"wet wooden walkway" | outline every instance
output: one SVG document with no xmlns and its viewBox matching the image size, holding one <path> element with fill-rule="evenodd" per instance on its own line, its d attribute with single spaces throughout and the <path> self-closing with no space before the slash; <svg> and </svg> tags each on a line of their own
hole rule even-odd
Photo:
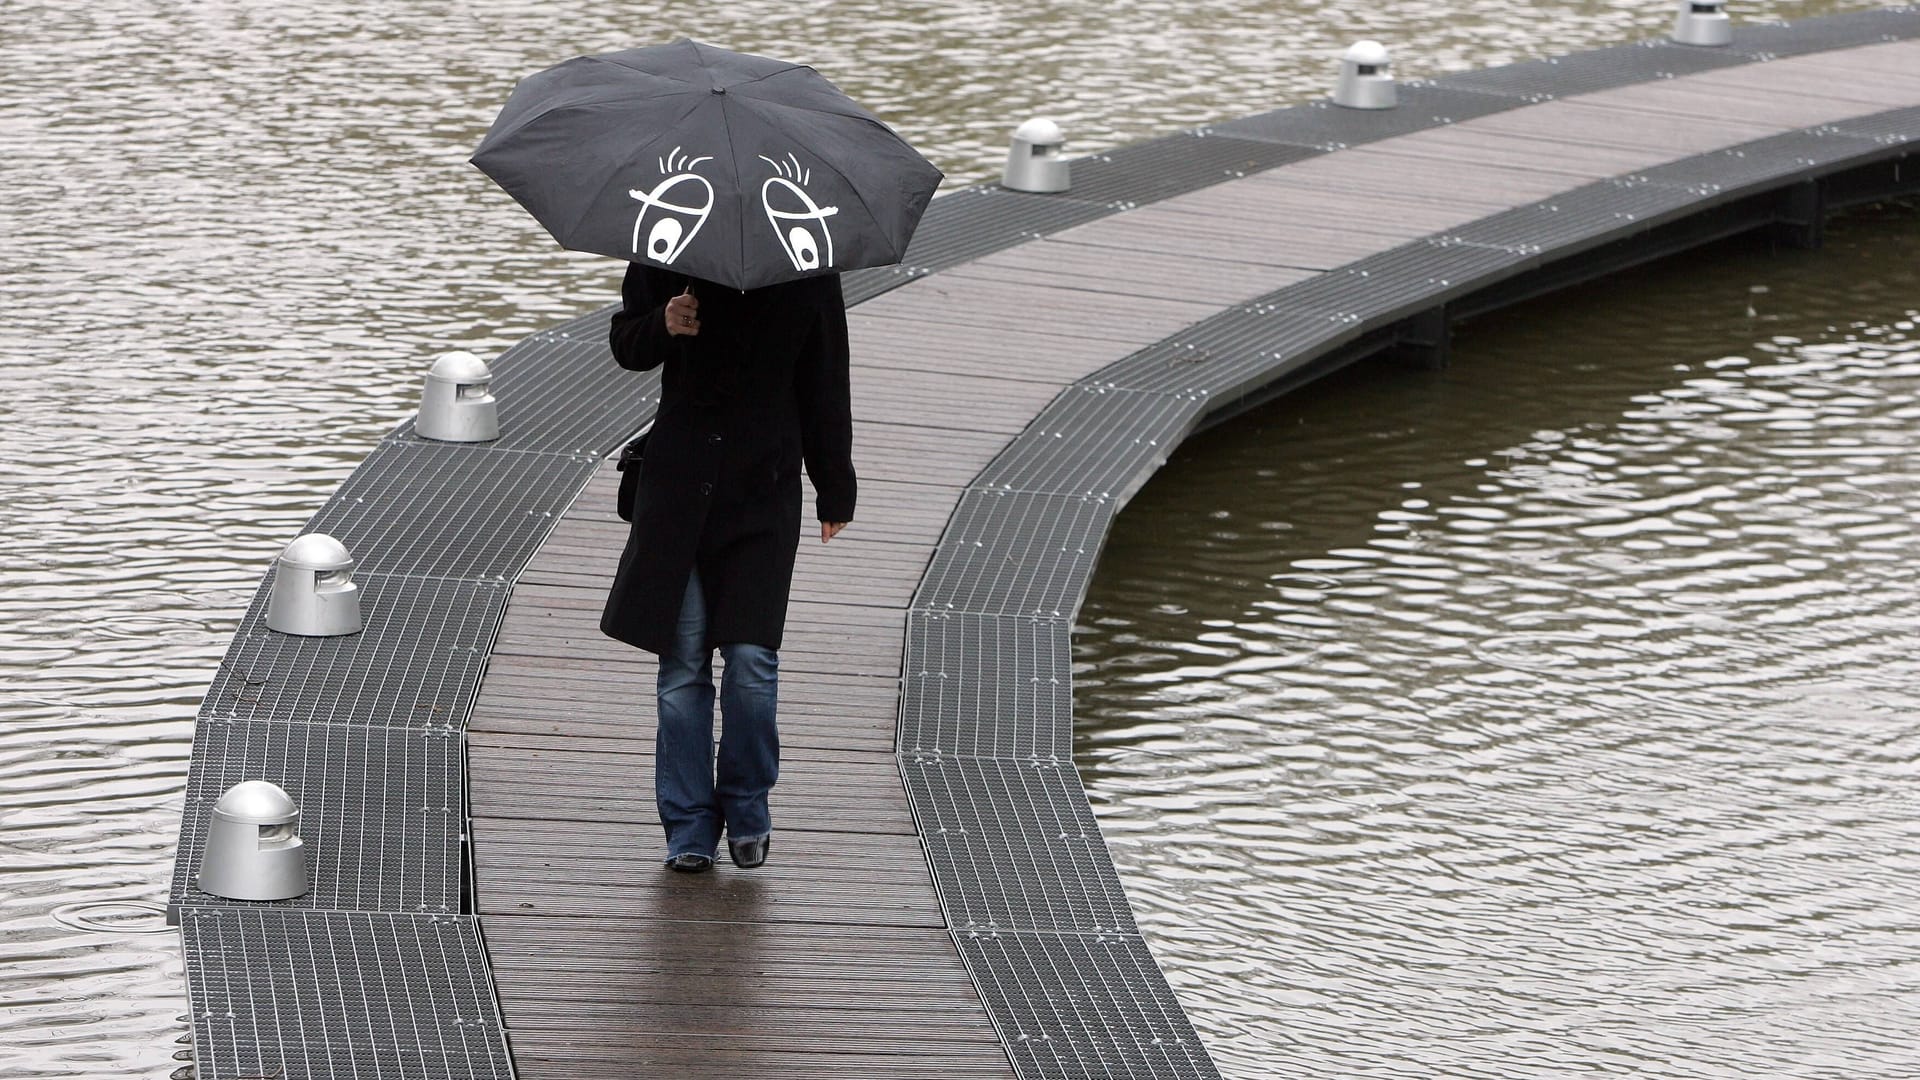
<svg viewBox="0 0 1920 1080">
<path fill-rule="evenodd" d="M 1600 181 L 1777 134 L 1920 105 L 1920 42 L 1902 41 L 1744 65 L 1534 104 L 1327 153 L 1102 218 L 954 267 L 859 304 L 850 314 L 855 367 L 856 460 L 862 483 L 859 518 L 830 546 L 803 534 L 782 671 L 783 774 L 774 798 L 776 841 L 766 868 L 685 877 L 663 871 L 650 768 L 653 670 L 649 657 L 600 636 L 596 620 L 626 528 L 612 515 L 614 474 L 603 468 L 518 580 L 467 730 L 477 904 L 516 1067 L 522 1078 L 626 1077 L 667 1072 L 689 1077 L 1013 1077 L 1013 1064 L 951 933 L 895 758 L 907 611 L 949 518 L 977 475 L 1069 385 L 1221 311 L 1366 258 Z"/>
<path fill-rule="evenodd" d="M 775 801 L 776 835 L 769 864 L 748 874 L 722 863 L 713 874 L 680 876 L 661 867 L 664 844 L 651 793 L 653 658 L 600 635 L 597 620 L 626 528 L 612 512 L 616 475 L 609 466 L 594 480 L 519 581 L 469 731 L 469 768 L 480 903 L 496 980 L 521 1076 L 629 1076 L 667 1069 L 714 1076 L 1011 1076 L 1010 1068 L 947 931 L 893 758 L 902 613 L 942 524 L 945 489 L 885 479 L 881 467 L 864 468 L 860 533 L 802 545 L 781 668 L 782 777 Z"/>
</svg>

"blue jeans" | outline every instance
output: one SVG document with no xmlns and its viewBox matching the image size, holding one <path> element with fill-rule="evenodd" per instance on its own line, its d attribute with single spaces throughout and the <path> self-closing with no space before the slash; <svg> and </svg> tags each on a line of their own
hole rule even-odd
<svg viewBox="0 0 1920 1080">
<path fill-rule="evenodd" d="M 660 656 L 657 687 L 658 719 L 655 760 L 656 799 L 668 846 L 668 859 L 688 852 L 714 858 L 723 827 L 732 841 L 756 840 L 772 831 L 767 797 L 778 775 L 778 736 L 775 722 L 778 660 L 776 651 L 748 643 L 720 644 L 725 667 L 719 698 L 724 722 L 716 760 L 713 742 L 715 690 L 713 683 L 711 650 L 705 646 L 706 610 L 697 571 L 690 574 L 671 652 Z"/>
</svg>

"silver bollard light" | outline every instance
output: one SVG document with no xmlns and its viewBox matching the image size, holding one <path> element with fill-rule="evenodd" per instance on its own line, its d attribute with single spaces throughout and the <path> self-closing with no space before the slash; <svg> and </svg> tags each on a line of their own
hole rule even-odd
<svg viewBox="0 0 1920 1080">
<path fill-rule="evenodd" d="M 429 371 L 416 419 L 415 432 L 423 438 L 451 442 L 483 442 L 499 439 L 500 433 L 496 400 L 490 392 L 491 370 L 481 357 L 461 349 L 440 355 Z"/>
<path fill-rule="evenodd" d="M 1019 125 L 1012 134 L 1002 184 L 1009 190 L 1038 193 L 1053 193 L 1067 191 L 1070 185 L 1069 163 L 1062 155 L 1065 141 L 1064 134 L 1058 124 L 1048 119 L 1034 118 Z"/>
<path fill-rule="evenodd" d="M 1671 38 L 1675 43 L 1694 46 L 1724 46 L 1732 43 L 1731 21 L 1725 10 L 1724 0 L 1680 0 Z"/>
<path fill-rule="evenodd" d="M 283 900 L 300 896 L 309 891 L 305 845 L 295 831 L 301 813 L 285 791 L 269 781 L 257 780 L 241 782 L 228 789 L 214 805 L 196 882 L 202 893 L 242 900 Z"/>
<path fill-rule="evenodd" d="M 355 562 L 340 541 L 321 533 L 308 533 L 290 542 L 279 556 L 266 617 L 269 629 L 289 634 L 305 636 L 338 636 L 359 633 L 363 627 L 358 586 L 350 578 Z"/>
<path fill-rule="evenodd" d="M 1336 105 L 1359 109 L 1387 109 L 1397 106 L 1397 88 L 1390 70 L 1390 57 L 1387 49 L 1377 41 L 1363 40 L 1351 46 L 1342 56 L 1333 101 Z"/>
</svg>

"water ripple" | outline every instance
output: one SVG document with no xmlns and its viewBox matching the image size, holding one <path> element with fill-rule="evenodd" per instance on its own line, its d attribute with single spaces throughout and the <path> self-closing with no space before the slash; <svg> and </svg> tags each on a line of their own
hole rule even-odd
<svg viewBox="0 0 1920 1080">
<path fill-rule="evenodd" d="M 1011 126 L 1036 113 L 1053 116 L 1088 151 L 1325 94 L 1334 56 L 1357 37 L 1394 42 L 1404 77 L 1486 65 L 1659 33 L 1669 16 L 1642 5 L 1490 1 L 1274 7 L 1249 0 L 1053 5 L 1042 10 L 976 2 L 682 3 L 643 15 L 613 4 L 16 2 L 0 37 L 0 353 L 10 374 L 0 399 L 0 540 L 12 561 L 0 596 L 0 850 L 9 887 L 0 935 L 33 948 L 8 955 L 11 981 L 0 983 L 0 1075 L 155 1075 L 167 1072 L 180 993 L 177 958 L 160 938 L 130 945 L 69 934 L 48 916 L 63 903 L 165 895 L 194 712 L 267 561 L 413 403 L 426 366 L 437 352 L 459 346 L 490 356 L 534 331 L 615 299 L 617 278 L 608 261 L 562 251 L 465 161 L 517 76 L 571 56 L 679 35 L 808 60 L 881 113 L 962 184 L 996 175 Z M 1462 561 L 1462 544 L 1510 563 L 1508 527 L 1557 535 L 1551 516 L 1618 487 L 1622 502 L 1648 497 L 1655 488 L 1577 458 L 1579 483 L 1520 470 L 1487 483 L 1511 485 L 1516 502 L 1434 496 L 1435 508 L 1347 528 L 1342 514 L 1374 493 L 1345 479 L 1340 456 L 1366 449 L 1328 443 L 1327 490 L 1293 491 L 1344 535 L 1299 530 L 1252 502 L 1220 503 L 1191 566 L 1212 566 L 1202 597 L 1189 607 L 1190 566 L 1165 568 L 1177 602 L 1140 638 L 1138 667 L 1099 660 L 1118 679 L 1179 669 L 1134 712 L 1166 754 L 1182 755 L 1221 705 L 1254 717 L 1280 689 L 1343 723 L 1393 694 L 1395 670 L 1438 639 L 1454 663 L 1485 635 L 1450 611 L 1457 591 L 1482 588 L 1481 568 Z M 1703 358 L 1697 372 L 1719 380 L 1663 402 L 1716 409 L 1688 420 L 1728 441 L 1768 425 L 1753 389 L 1791 386 L 1797 442 L 1779 441 L 1769 487 L 1738 490 L 1802 512 L 1769 525 L 1792 533 L 1738 541 L 1826 545 L 1810 555 L 1843 573 L 1868 556 L 1903 557 L 1902 491 L 1860 473 L 1862 460 L 1900 461 L 1914 406 L 1874 398 L 1847 366 L 1906 355 L 1901 335 L 1859 315 L 1875 308 L 1782 290 L 1738 293 L 1738 307 L 1782 334 L 1726 364 L 1733 347 Z M 1222 1000 L 1176 961 L 1175 978 L 1229 1065 L 1253 1062 L 1266 1045 L 1288 1045 L 1301 1035 L 1238 1020 L 1266 1006 Z M 1233 783 L 1279 775 L 1369 776 L 1371 751 L 1328 743 L 1328 757 L 1256 756 L 1223 773 Z M 1357 650 L 1343 644 L 1353 619 L 1385 619 L 1392 651 Z M 1867 6 L 1857 2 L 1760 2 L 1742 9 L 1744 19 Z M 1155 943 L 1212 940 L 1209 928 L 1155 920 Z M 1298 1003 L 1317 993 L 1249 972 L 1247 985 Z M 1260 662 L 1234 665 L 1215 682 L 1207 673 L 1239 655 L 1249 637 L 1272 643 Z M 1446 745 L 1417 735 L 1418 702 L 1391 744 Z M 1649 559 L 1686 532 L 1647 530 Z M 1273 567 L 1267 549 L 1288 543 L 1300 565 Z M 1632 404 L 1657 431 L 1662 399 Z M 1595 364 L 1589 392 L 1615 391 Z M 1755 657 L 1787 638 L 1755 639 Z"/>
<path fill-rule="evenodd" d="M 1905 1030 L 1920 1018 L 1920 957 L 1907 898 L 1920 889 L 1920 799 L 1910 793 L 1920 742 L 1916 458 L 1920 212 L 1900 207 L 1844 220 L 1833 248 L 1816 256 L 1746 259 L 1735 246 L 1468 329 L 1447 373 L 1341 376 L 1189 442 L 1123 512 L 1154 529 L 1116 528 L 1075 636 L 1080 763 L 1144 928 L 1225 1068 L 1241 1076 L 1546 1077 L 1609 1070 L 1641 1076 L 1892 1076 L 1920 1070 Z M 1701 324 L 1675 296 L 1748 293 L 1757 278 L 1772 319 Z M 1203 525 L 1218 508 L 1255 523 L 1230 542 Z"/>
</svg>

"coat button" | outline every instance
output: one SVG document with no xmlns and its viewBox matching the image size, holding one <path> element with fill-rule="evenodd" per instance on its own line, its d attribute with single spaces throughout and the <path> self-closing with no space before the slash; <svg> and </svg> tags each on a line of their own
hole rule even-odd
<svg viewBox="0 0 1920 1080">
<path fill-rule="evenodd" d="M 700 493 L 703 495 L 711 495 L 714 486 L 710 483 L 702 483 L 700 487 Z"/>
</svg>

